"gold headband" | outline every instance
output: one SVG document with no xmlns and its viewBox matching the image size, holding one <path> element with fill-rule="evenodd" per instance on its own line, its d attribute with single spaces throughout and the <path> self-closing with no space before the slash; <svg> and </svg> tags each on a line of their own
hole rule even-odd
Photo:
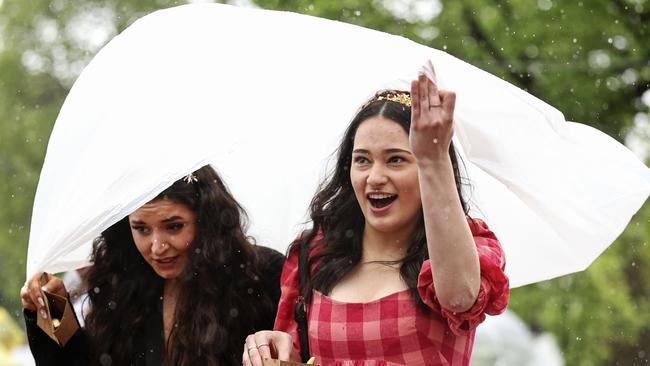
<svg viewBox="0 0 650 366">
<path fill-rule="evenodd" d="M 385 100 L 395 102 L 401 104 L 410 108 L 411 106 L 411 97 L 409 93 L 403 91 L 397 90 L 384 90 L 376 93 L 374 97 L 361 107 L 363 108 L 367 107 L 371 103 L 375 101 Z"/>
</svg>

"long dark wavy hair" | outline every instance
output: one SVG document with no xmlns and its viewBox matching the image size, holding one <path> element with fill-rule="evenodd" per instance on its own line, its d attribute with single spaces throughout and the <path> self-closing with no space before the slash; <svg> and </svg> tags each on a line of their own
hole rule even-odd
<svg viewBox="0 0 650 366">
<path fill-rule="evenodd" d="M 246 336 L 254 331 L 271 327 L 275 316 L 271 299 L 264 295 L 254 247 L 244 234 L 245 213 L 229 192 L 216 172 L 208 165 L 192 173 L 197 180 L 179 180 L 153 200 L 166 199 L 187 205 L 197 216 L 197 229 L 195 238 L 188 250 L 190 254 L 186 268 L 179 278 L 180 288 L 174 314 L 174 324 L 166 344 L 165 365 L 241 365 L 242 345 Z M 107 357 L 111 365 L 129 365 L 142 356 L 138 354 L 147 330 L 147 316 L 161 309 L 164 282 L 145 261 L 135 246 L 127 217 L 105 230 L 95 242 L 92 257 L 93 264 L 87 276 L 90 311 L 86 318 L 86 327 L 90 336 L 92 364 L 106 364 Z"/>
<path fill-rule="evenodd" d="M 361 108 L 349 125 L 337 150 L 334 170 L 322 184 L 310 204 L 311 229 L 305 232 L 302 238 L 293 242 L 289 250 L 303 243 L 311 243 L 309 251 L 315 253 L 308 258 L 309 266 L 312 270 L 311 279 L 303 277 L 302 293 L 306 294 L 306 300 L 310 300 L 311 290 L 315 289 L 328 295 L 335 285 L 360 262 L 362 254 L 362 242 L 365 219 L 354 193 L 350 178 L 351 160 L 355 135 L 360 125 L 370 118 L 379 116 L 394 121 L 408 134 L 410 130 L 411 108 L 396 101 L 387 100 L 386 96 L 396 91 L 382 91 Z M 410 245 L 404 258 L 396 262 L 400 264 L 400 275 L 408 286 L 418 306 L 423 309 L 427 309 L 417 291 L 417 280 L 423 261 L 428 259 L 428 254 L 422 210 L 420 210 L 417 226 L 411 236 Z M 452 142 L 448 150 L 451 160 L 458 194 L 465 214 L 469 211 L 468 205 L 463 197 L 462 186 L 467 183 L 461 177 L 458 158 Z M 317 242 L 313 240 L 319 232 L 323 232 L 323 238 Z"/>
</svg>

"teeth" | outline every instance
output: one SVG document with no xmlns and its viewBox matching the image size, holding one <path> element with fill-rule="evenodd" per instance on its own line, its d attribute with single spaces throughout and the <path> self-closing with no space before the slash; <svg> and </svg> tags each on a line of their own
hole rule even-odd
<svg viewBox="0 0 650 366">
<path fill-rule="evenodd" d="M 385 199 L 393 196 L 392 194 L 380 193 L 372 193 L 368 195 L 368 198 L 373 199 Z"/>
</svg>

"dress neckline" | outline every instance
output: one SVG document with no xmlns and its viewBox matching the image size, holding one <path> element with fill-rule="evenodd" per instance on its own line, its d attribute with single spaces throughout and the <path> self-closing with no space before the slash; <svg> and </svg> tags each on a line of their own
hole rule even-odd
<svg viewBox="0 0 650 366">
<path fill-rule="evenodd" d="M 397 291 L 374 300 L 367 302 L 348 302 L 336 300 L 324 294 L 319 291 L 314 289 L 313 292 L 321 298 L 331 303 L 339 305 L 352 305 L 356 306 L 367 305 L 372 305 L 380 303 L 383 301 L 390 299 L 394 297 L 399 297 L 402 293 L 407 293 L 411 290 L 407 288 L 403 290 Z"/>
</svg>

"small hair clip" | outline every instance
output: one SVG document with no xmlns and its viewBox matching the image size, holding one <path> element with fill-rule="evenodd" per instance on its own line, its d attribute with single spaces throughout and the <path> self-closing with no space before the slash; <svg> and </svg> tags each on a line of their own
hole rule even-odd
<svg viewBox="0 0 650 366">
<path fill-rule="evenodd" d="M 198 179 L 193 173 L 191 173 L 187 175 L 182 179 L 187 183 L 190 184 L 198 181 Z"/>
</svg>

